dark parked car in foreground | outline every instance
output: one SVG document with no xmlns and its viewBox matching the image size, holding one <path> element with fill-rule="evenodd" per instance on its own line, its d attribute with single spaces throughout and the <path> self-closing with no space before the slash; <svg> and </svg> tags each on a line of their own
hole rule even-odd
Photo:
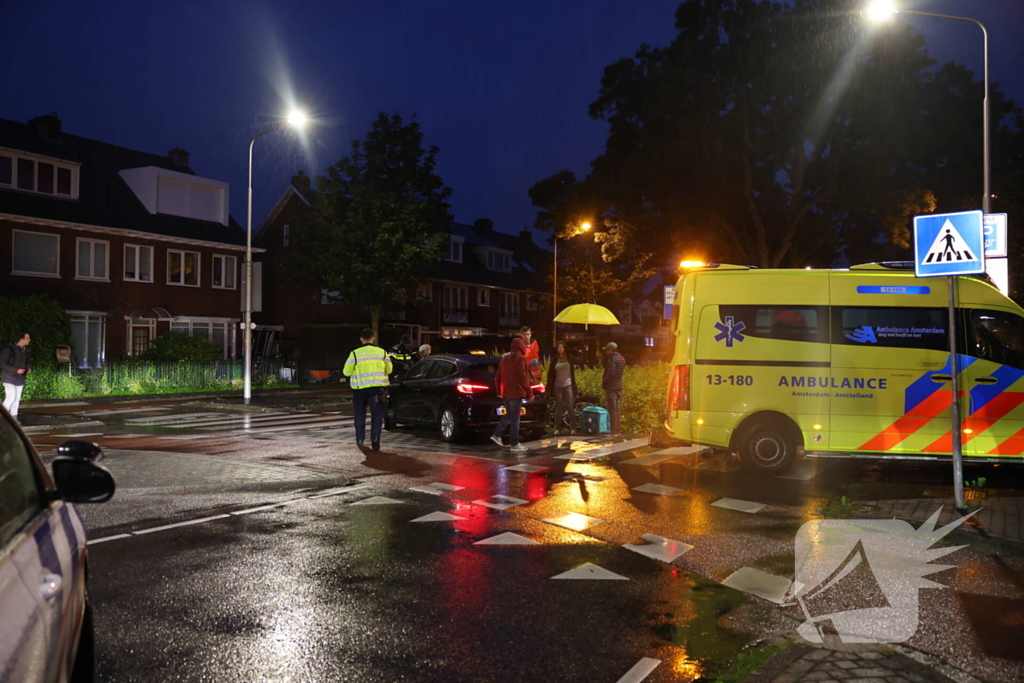
<svg viewBox="0 0 1024 683">
<path fill-rule="evenodd" d="M 493 356 L 478 354 L 449 354 L 445 355 L 433 355 L 417 364 L 390 385 L 384 423 L 385 429 L 393 431 L 399 424 L 430 427 L 439 430 L 444 441 L 455 442 L 469 433 L 492 431 L 500 418 L 500 413 L 504 408 L 495 388 L 494 377 L 500 358 Z M 524 404 L 520 427 L 520 435 L 523 440 L 539 438 L 544 434 L 548 415 L 547 401 L 543 385 L 534 385 L 535 399 Z"/>
</svg>

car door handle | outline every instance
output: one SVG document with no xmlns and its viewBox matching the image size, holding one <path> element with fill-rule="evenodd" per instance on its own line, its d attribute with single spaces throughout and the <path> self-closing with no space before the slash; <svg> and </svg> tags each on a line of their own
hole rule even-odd
<svg viewBox="0 0 1024 683">
<path fill-rule="evenodd" d="M 945 374 L 932 374 L 931 377 L 931 381 L 936 382 L 947 382 L 952 381 L 952 376 Z"/>
<path fill-rule="evenodd" d="M 975 379 L 976 384 L 996 384 L 998 381 L 998 379 L 994 377 L 980 377 Z"/>
<path fill-rule="evenodd" d="M 49 573 L 42 577 L 39 589 L 44 600 L 49 601 L 53 600 L 62 591 L 62 579 L 60 575 Z"/>
</svg>

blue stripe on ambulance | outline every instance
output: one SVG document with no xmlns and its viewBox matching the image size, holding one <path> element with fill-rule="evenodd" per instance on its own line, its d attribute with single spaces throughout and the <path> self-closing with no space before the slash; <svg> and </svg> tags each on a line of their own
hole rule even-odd
<svg viewBox="0 0 1024 683">
<path fill-rule="evenodd" d="M 943 383 L 932 381 L 932 375 L 951 374 L 951 363 L 948 357 L 943 369 L 927 372 L 908 386 L 905 391 L 905 407 L 904 414 L 908 414 L 915 408 L 943 387 Z M 976 359 L 972 357 L 958 354 L 958 364 L 961 372 L 971 365 Z"/>
<path fill-rule="evenodd" d="M 1024 371 L 1004 365 L 990 375 L 998 381 L 993 384 L 979 384 L 970 389 L 970 413 L 972 414 L 980 410 L 997 396 L 1024 377 Z"/>
</svg>

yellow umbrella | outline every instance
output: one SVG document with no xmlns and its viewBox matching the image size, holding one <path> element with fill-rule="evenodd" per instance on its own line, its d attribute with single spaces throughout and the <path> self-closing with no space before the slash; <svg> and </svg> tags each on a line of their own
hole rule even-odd
<svg viewBox="0 0 1024 683">
<path fill-rule="evenodd" d="M 621 323 L 612 312 L 603 306 L 592 304 L 576 304 L 563 309 L 555 318 L 555 322 L 583 324 L 587 326 L 591 324 L 604 325 L 616 325 Z"/>
</svg>

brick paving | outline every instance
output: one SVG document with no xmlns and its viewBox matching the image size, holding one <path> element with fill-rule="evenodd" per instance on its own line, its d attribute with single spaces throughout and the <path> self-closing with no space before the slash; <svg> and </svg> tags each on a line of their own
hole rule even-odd
<svg viewBox="0 0 1024 683">
<path fill-rule="evenodd" d="M 762 670 L 749 678 L 747 683 L 965 683 L 976 680 L 957 671 L 952 678 L 938 670 L 937 663 L 922 663 L 891 648 L 876 648 L 866 649 L 862 646 L 834 649 L 796 645 L 769 662 Z"/>
<path fill-rule="evenodd" d="M 851 518 L 867 515 L 885 518 L 894 518 L 916 523 L 924 523 L 941 505 L 942 511 L 939 518 L 938 527 L 977 511 L 958 528 L 985 538 L 1024 543 L 1024 527 L 1020 524 L 1024 509 L 1024 496 L 1020 496 L 1018 491 L 984 492 L 985 497 L 966 500 L 970 508 L 965 514 L 955 510 L 953 498 L 934 497 L 911 499 L 900 499 L 864 502 L 858 501 L 854 503 Z"/>
</svg>

